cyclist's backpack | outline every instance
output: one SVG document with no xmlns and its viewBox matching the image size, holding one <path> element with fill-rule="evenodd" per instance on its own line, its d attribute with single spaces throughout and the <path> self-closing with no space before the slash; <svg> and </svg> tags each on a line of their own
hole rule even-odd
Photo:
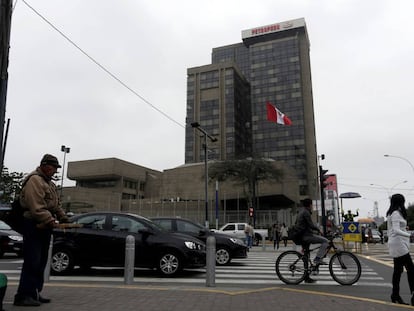
<svg viewBox="0 0 414 311">
<path fill-rule="evenodd" d="M 295 224 L 288 230 L 288 239 L 293 241 L 295 244 L 299 245 L 302 243 L 302 239 L 303 231 L 300 227 Z"/>
<path fill-rule="evenodd" d="M 6 223 L 15 231 L 19 233 L 23 233 L 24 208 L 21 206 L 20 201 L 20 195 L 17 195 L 11 205 L 11 209 L 5 215 L 3 220 Z M 31 176 L 36 175 L 38 174 L 33 174 L 29 176 L 28 176 L 24 182 L 22 186 L 22 190 L 25 185 Z"/>
</svg>

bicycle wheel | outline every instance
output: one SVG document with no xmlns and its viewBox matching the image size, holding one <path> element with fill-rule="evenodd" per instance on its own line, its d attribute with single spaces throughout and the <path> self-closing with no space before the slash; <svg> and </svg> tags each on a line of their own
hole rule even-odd
<svg viewBox="0 0 414 311">
<path fill-rule="evenodd" d="M 277 259 L 275 265 L 276 272 L 280 280 L 287 284 L 295 285 L 301 283 L 305 279 L 307 268 L 307 263 L 306 258 L 300 253 L 296 251 L 290 250 L 292 251 L 287 251 L 282 253 Z"/>
<path fill-rule="evenodd" d="M 341 251 L 334 254 L 331 258 L 329 264 L 329 270 L 332 277 L 335 281 L 342 285 L 351 285 L 357 282 L 361 275 L 361 265 L 357 257 L 353 254 L 349 252 L 345 251 Z"/>
</svg>

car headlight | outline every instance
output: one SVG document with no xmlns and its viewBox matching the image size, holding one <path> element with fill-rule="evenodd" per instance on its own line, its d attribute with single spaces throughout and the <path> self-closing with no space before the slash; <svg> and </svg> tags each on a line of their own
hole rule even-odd
<svg viewBox="0 0 414 311">
<path fill-rule="evenodd" d="M 23 239 L 23 237 L 22 236 L 18 236 L 12 235 L 7 237 L 10 238 L 8 239 L 15 241 L 22 241 Z"/>
<path fill-rule="evenodd" d="M 242 240 L 235 238 L 229 238 L 229 240 L 235 244 L 241 245 L 245 245 L 245 244 Z"/>
<path fill-rule="evenodd" d="M 186 241 L 185 244 L 187 248 L 194 250 L 203 250 L 204 246 L 195 242 L 190 241 Z"/>
</svg>

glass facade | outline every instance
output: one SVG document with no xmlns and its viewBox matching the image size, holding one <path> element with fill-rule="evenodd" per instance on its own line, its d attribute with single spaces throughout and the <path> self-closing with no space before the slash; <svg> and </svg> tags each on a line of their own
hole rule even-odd
<svg viewBox="0 0 414 311">
<path fill-rule="evenodd" d="M 234 63 L 241 73 L 241 79 L 246 79 L 250 86 L 249 100 L 251 109 L 251 118 L 248 125 L 252 133 L 251 142 L 245 141 L 246 145 L 251 143 L 251 152 L 254 157 L 266 157 L 285 162 L 296 170 L 300 181 L 300 195 L 305 196 L 317 197 L 317 160 L 315 130 L 310 68 L 309 43 L 305 26 L 246 39 L 241 43 L 215 48 L 212 54 L 212 64 Z M 292 126 L 286 126 L 267 121 L 266 102 L 271 103 L 292 120 Z M 231 110 L 239 110 L 238 101 L 234 100 L 232 107 L 228 101 L 226 119 L 228 132 L 240 141 L 243 127 L 247 124 L 231 123 Z M 206 115 L 200 115 L 200 121 L 207 126 L 209 131 L 214 132 L 220 122 L 216 118 L 214 104 L 201 101 L 205 106 L 210 105 Z M 190 100 L 195 101 L 192 86 L 194 77 L 189 76 L 188 83 L 188 96 L 187 117 L 191 105 Z M 190 156 L 193 149 L 191 138 L 187 136 L 186 145 L 186 162 L 194 158 Z M 210 73 L 203 83 L 212 87 L 218 87 L 214 82 L 214 74 Z M 233 83 L 232 87 L 226 88 L 226 92 L 231 93 L 234 99 L 234 94 L 240 92 L 233 87 L 238 87 L 238 83 Z M 234 149 L 234 158 L 238 157 L 239 150 Z M 205 124 L 210 117 L 215 119 Z M 244 95 L 240 94 L 236 98 L 240 98 Z"/>
<path fill-rule="evenodd" d="M 206 66 L 189 69 L 187 84 L 187 118 L 186 123 L 198 122 L 203 129 L 210 135 L 217 138 L 217 142 L 207 141 L 208 149 L 208 159 L 224 160 L 250 156 L 252 148 L 251 122 L 250 87 L 247 82 L 231 64 L 221 64 L 217 66 Z M 204 135 L 190 126 L 186 127 L 186 142 L 185 163 L 204 162 Z"/>
</svg>

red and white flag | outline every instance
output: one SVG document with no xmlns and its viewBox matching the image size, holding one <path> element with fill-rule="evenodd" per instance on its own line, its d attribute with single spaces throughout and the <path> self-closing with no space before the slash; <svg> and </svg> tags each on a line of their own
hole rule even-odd
<svg viewBox="0 0 414 311">
<path fill-rule="evenodd" d="M 292 122 L 285 114 L 280 111 L 274 106 L 270 103 L 268 102 L 266 103 L 267 109 L 267 119 L 270 121 L 275 122 L 279 124 L 287 125 L 291 125 L 293 123 Z"/>
</svg>

